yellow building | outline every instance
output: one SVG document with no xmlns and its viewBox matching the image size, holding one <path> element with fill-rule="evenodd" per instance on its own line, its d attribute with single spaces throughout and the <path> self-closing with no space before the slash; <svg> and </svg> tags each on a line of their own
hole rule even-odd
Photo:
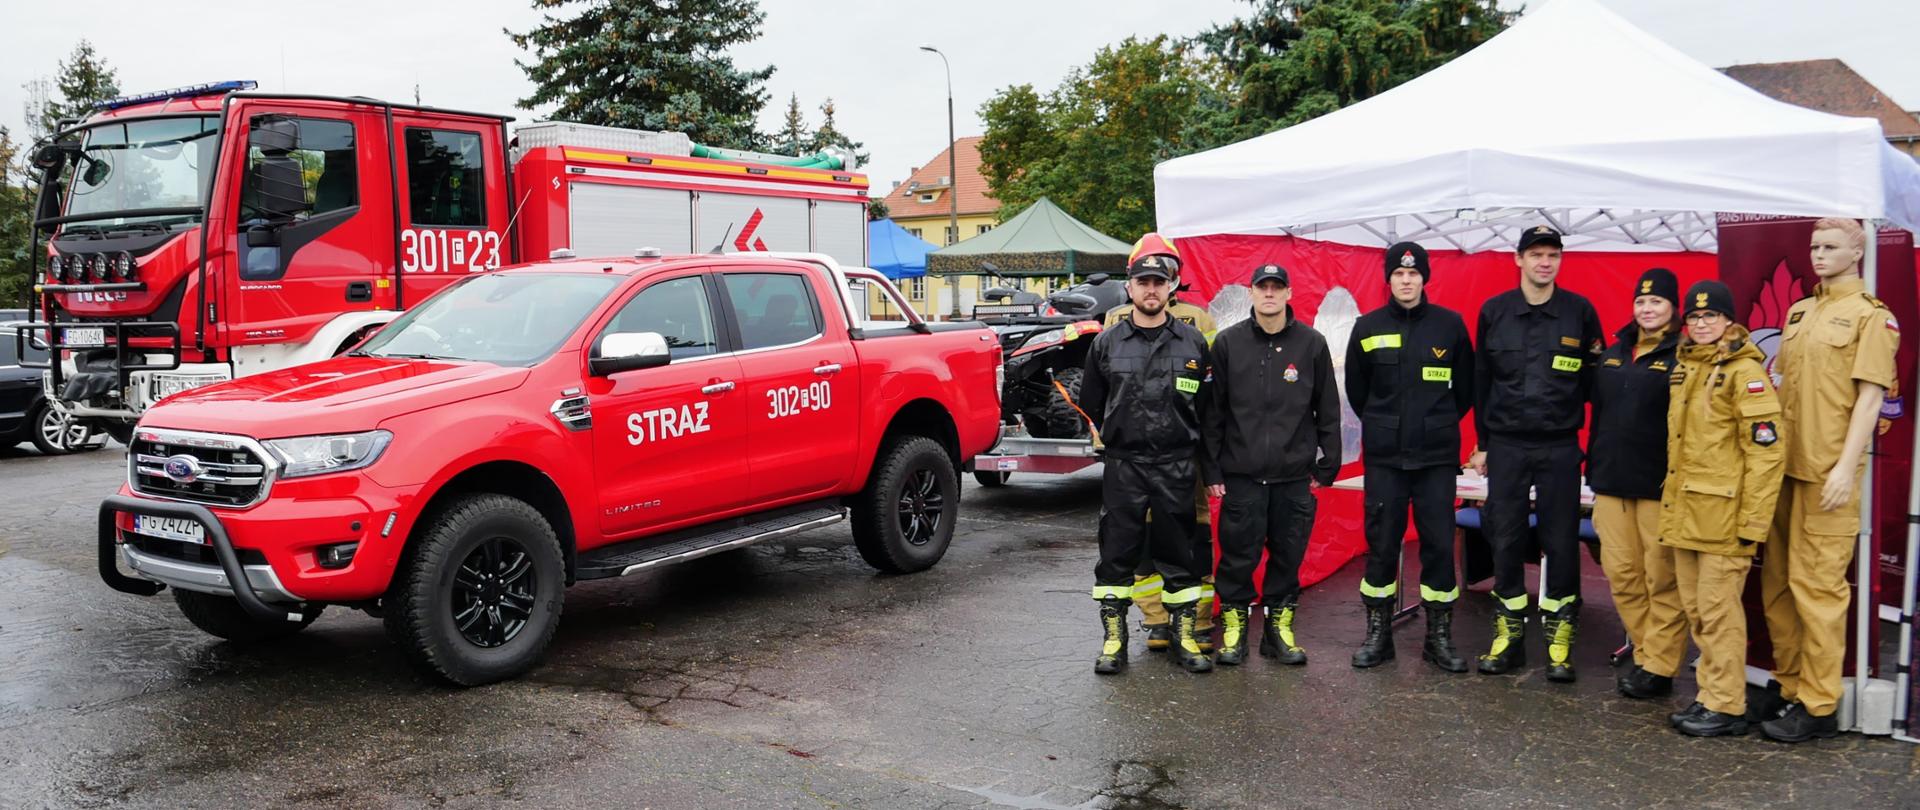
<svg viewBox="0 0 1920 810">
<path fill-rule="evenodd" d="M 940 248 L 989 231 L 999 224 L 997 213 L 1000 204 L 988 192 L 987 184 L 980 171 L 979 135 L 958 139 L 954 156 L 958 184 L 948 177 L 948 150 L 943 150 L 884 197 L 892 221 L 916 236 Z M 924 319 L 935 320 L 949 317 L 957 309 L 968 314 L 986 289 L 1006 284 L 996 279 L 975 274 L 937 278 L 905 279 L 899 285 Z M 1035 279 L 1020 279 L 1027 290 L 1043 295 L 1064 285 L 1064 279 Z M 951 232 L 952 194 L 958 194 L 958 234 Z M 885 309 L 875 293 L 872 312 L 878 313 Z"/>
</svg>

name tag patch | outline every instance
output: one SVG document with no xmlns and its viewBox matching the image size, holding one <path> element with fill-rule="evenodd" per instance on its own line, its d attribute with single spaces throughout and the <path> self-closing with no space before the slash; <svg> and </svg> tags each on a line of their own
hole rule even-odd
<svg viewBox="0 0 1920 810">
<path fill-rule="evenodd" d="M 1451 367 L 1422 367 L 1422 377 L 1423 381 L 1451 382 Z"/>
<path fill-rule="evenodd" d="M 1189 394 L 1194 394 L 1198 392 L 1201 384 L 1200 380 L 1182 377 L 1176 379 L 1176 388 L 1179 392 Z"/>
<path fill-rule="evenodd" d="M 1554 370 L 1566 372 L 1576 372 L 1580 370 L 1582 366 L 1582 360 L 1578 358 L 1560 356 L 1556 356 L 1551 363 Z"/>
</svg>

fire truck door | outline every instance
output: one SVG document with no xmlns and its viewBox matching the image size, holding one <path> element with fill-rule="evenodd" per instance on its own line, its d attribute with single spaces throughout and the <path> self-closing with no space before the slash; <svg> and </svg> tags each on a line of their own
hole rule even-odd
<svg viewBox="0 0 1920 810">
<path fill-rule="evenodd" d="M 396 114 L 393 135 L 398 150 L 400 215 L 399 254 L 403 302 L 408 307 L 464 275 L 494 269 L 503 265 L 509 204 L 504 181 L 506 167 L 496 165 L 502 152 L 498 125 L 428 117 L 416 114 Z"/>
<path fill-rule="evenodd" d="M 228 312 L 220 318 L 230 324 L 230 339 L 235 346 L 307 342 L 322 325 L 345 312 L 392 307 L 386 257 L 391 253 L 392 223 L 387 156 L 378 115 L 337 109 L 268 110 L 259 105 L 246 105 L 235 118 L 246 122 L 245 148 L 240 156 L 235 243 L 237 271 L 229 276 Z"/>
</svg>

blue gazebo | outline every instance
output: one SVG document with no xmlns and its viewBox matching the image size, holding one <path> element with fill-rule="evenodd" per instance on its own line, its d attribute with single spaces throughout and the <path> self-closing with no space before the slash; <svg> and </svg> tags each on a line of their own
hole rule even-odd
<svg viewBox="0 0 1920 810">
<path fill-rule="evenodd" d="M 922 277 L 926 275 L 926 256 L 935 246 L 911 234 L 890 219 L 869 221 L 868 248 L 870 267 L 893 280 Z"/>
</svg>

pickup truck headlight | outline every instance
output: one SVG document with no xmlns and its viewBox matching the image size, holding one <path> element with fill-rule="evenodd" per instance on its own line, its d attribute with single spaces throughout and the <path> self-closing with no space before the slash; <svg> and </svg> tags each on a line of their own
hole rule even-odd
<svg viewBox="0 0 1920 810">
<path fill-rule="evenodd" d="M 294 478 L 363 468 L 374 463 L 391 440 L 391 433 L 382 429 L 363 433 L 298 437 L 264 441 L 263 443 L 281 462 L 280 478 Z"/>
</svg>

